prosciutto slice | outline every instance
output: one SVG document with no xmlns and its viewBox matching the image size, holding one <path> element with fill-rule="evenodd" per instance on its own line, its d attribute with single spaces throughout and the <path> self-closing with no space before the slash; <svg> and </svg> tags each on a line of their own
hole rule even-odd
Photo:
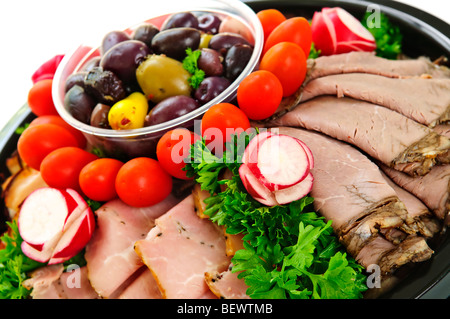
<svg viewBox="0 0 450 319">
<path fill-rule="evenodd" d="M 342 74 L 325 76 L 313 80 L 306 85 L 303 90 L 302 101 L 306 101 L 318 96 L 325 95 L 333 95 L 340 98 L 345 96 L 383 106 L 402 114 L 409 118 L 427 126 L 433 127 L 450 119 L 450 78 L 441 79 L 427 78 L 392 78 L 366 73 L 348 73 Z"/>
<path fill-rule="evenodd" d="M 446 78 L 450 77 L 450 71 L 446 67 L 442 67 L 432 63 L 429 59 L 423 57 L 416 59 L 392 60 L 376 56 L 374 52 L 352 52 L 348 53 L 340 54 L 329 56 L 324 56 L 314 59 L 308 60 L 309 72 L 307 76 L 307 80 L 311 80 L 317 78 L 334 74 L 353 73 L 363 73 L 374 74 L 393 78 L 418 76 L 425 75 L 429 75 L 435 78 Z"/>
<path fill-rule="evenodd" d="M 341 241 L 346 247 L 350 254 L 356 257 L 360 250 L 381 232 L 394 228 L 407 232 L 409 228 L 406 224 L 407 211 L 405 206 L 399 199 L 395 191 L 389 186 L 376 165 L 354 147 L 318 133 L 296 128 L 279 127 L 271 130 L 295 137 L 306 143 L 313 153 L 315 160 L 315 166 L 312 172 L 315 181 L 310 194 L 314 199 L 315 209 L 328 220 L 332 220 L 332 226 Z"/>
<path fill-rule="evenodd" d="M 153 206 L 142 208 L 135 208 L 127 205 L 119 199 L 108 202 L 96 211 L 97 221 L 97 227 L 91 240 L 86 247 L 85 258 L 87 262 L 88 275 L 92 285 L 99 295 L 105 298 L 109 298 L 131 276 L 144 264 L 134 250 L 134 243 L 138 240 L 145 238 L 147 234 L 155 225 L 155 219 L 162 215 L 178 203 L 180 200 L 170 194 L 165 200 Z"/>
<path fill-rule="evenodd" d="M 205 272 L 221 272 L 227 269 L 230 263 L 230 257 L 226 255 L 226 246 L 223 231 L 214 225 L 209 219 L 201 218 L 195 212 L 193 195 L 190 195 L 175 207 L 156 220 L 156 226 L 150 230 L 145 239 L 138 240 L 135 244 L 135 250 L 145 264 L 151 271 L 157 282 L 164 299 L 178 299 L 182 298 L 195 299 L 216 298 L 205 283 Z"/>
<path fill-rule="evenodd" d="M 426 175 L 439 160 L 447 161 L 442 155 L 448 156 L 450 147 L 450 140 L 446 137 L 438 134 L 433 130 L 389 109 L 362 101 L 346 98 L 340 98 L 324 96 L 300 104 L 293 110 L 278 119 L 271 122 L 267 126 L 281 126 L 300 127 L 320 132 L 329 136 L 354 145 L 364 152 L 388 166 L 412 175 Z"/>
</svg>

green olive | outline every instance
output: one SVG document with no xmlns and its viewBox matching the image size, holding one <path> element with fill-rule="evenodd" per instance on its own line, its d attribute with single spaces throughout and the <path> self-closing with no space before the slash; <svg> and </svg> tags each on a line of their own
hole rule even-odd
<svg viewBox="0 0 450 319">
<path fill-rule="evenodd" d="M 164 99 L 171 96 L 180 95 L 190 96 L 191 92 L 191 88 L 188 81 L 190 73 L 184 69 L 182 63 L 176 60 L 163 55 L 157 55 L 153 54 L 140 64 L 136 71 L 136 74 L 138 82 L 147 99 L 155 103 L 158 103 Z"/>
<path fill-rule="evenodd" d="M 120 130 L 125 129 L 134 129 L 143 127 L 144 123 L 145 117 L 148 111 L 148 104 L 147 100 L 143 94 L 139 92 L 134 92 L 127 97 L 115 103 L 111 108 L 108 114 L 108 120 L 109 124 L 112 129 Z"/>
</svg>

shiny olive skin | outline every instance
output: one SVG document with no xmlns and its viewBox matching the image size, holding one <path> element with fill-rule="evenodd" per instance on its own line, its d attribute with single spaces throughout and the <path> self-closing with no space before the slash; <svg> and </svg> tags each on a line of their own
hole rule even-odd
<svg viewBox="0 0 450 319">
<path fill-rule="evenodd" d="M 90 120 L 91 114 L 93 109 L 97 103 L 95 99 L 85 92 L 85 90 L 81 86 L 75 85 L 67 92 L 64 99 L 64 103 L 65 107 L 72 116 L 76 119 L 86 124 L 90 124 Z"/>
<path fill-rule="evenodd" d="M 156 125 L 160 123 L 166 122 L 184 115 L 198 108 L 199 104 L 192 98 L 184 95 L 177 96 L 173 96 L 165 99 L 156 105 L 145 118 L 144 126 Z"/>
<path fill-rule="evenodd" d="M 161 30 L 165 30 L 173 28 L 188 27 L 198 29 L 199 25 L 199 23 L 196 16 L 189 12 L 178 12 L 180 13 L 175 13 L 169 16 L 161 28 Z"/>
<path fill-rule="evenodd" d="M 136 71 L 136 75 L 139 85 L 147 98 L 154 103 L 158 103 L 164 99 L 176 95 L 183 95 L 190 96 L 191 90 L 188 80 L 191 76 L 189 72 L 184 69 L 181 62 L 166 56 L 153 54 L 140 64 Z"/>
<path fill-rule="evenodd" d="M 213 49 L 219 52 L 224 55 L 225 55 L 229 48 L 230 48 L 234 45 L 239 44 L 243 44 L 250 45 L 250 44 L 245 38 L 238 34 L 234 33 L 227 32 L 223 32 L 217 34 L 212 37 L 209 43 L 209 48 Z"/>
<path fill-rule="evenodd" d="M 251 57 L 254 49 L 250 46 L 245 44 L 238 44 L 233 46 L 227 51 L 224 62 L 225 68 L 225 77 L 231 81 L 231 82 L 235 80 L 242 72 L 247 65 Z"/>
<path fill-rule="evenodd" d="M 194 96 L 199 102 L 202 105 L 207 103 L 223 92 L 231 83 L 229 80 L 223 77 L 212 76 L 204 79 L 194 93 Z"/>
<path fill-rule="evenodd" d="M 90 125 L 96 127 L 100 128 L 111 129 L 111 128 L 108 121 L 108 114 L 111 108 L 111 106 L 100 103 L 98 103 L 94 108 L 92 111 L 90 121 Z"/>
<path fill-rule="evenodd" d="M 181 61 L 186 57 L 186 49 L 190 47 L 193 51 L 198 49 L 200 43 L 201 33 L 199 30 L 193 28 L 183 27 L 181 28 L 174 28 L 165 30 L 160 32 L 153 37 L 152 44 L 151 48 L 154 53 L 159 54 L 163 54 L 174 59 Z"/>
<path fill-rule="evenodd" d="M 198 17 L 198 28 L 204 32 L 207 33 L 213 34 L 217 34 L 219 30 L 221 22 L 222 22 L 220 18 L 213 14 L 207 13 Z"/>
<path fill-rule="evenodd" d="M 104 70 L 100 67 L 96 67 L 87 73 L 84 80 L 84 86 L 87 93 L 96 98 L 96 100 L 103 104 L 112 105 L 126 96 L 126 92 L 122 82 L 117 75 L 112 72 L 108 70 Z"/>
<path fill-rule="evenodd" d="M 109 32 L 103 37 L 102 42 L 100 48 L 100 52 L 102 56 L 105 53 L 112 47 L 118 43 L 129 40 L 131 39 L 129 35 L 126 32 L 122 31 L 118 31 L 114 30 L 116 31 L 111 31 Z"/>
<path fill-rule="evenodd" d="M 198 60 L 197 59 L 197 64 L 198 68 L 204 71 L 206 76 L 217 76 L 222 75 L 223 71 L 223 66 L 222 62 L 223 58 L 218 52 L 212 49 L 208 48 L 201 49 L 201 54 Z"/>
<path fill-rule="evenodd" d="M 84 87 L 84 79 L 88 72 L 84 71 L 80 71 L 72 74 L 67 77 L 65 84 L 65 92 L 68 92 L 74 85 L 78 85 L 82 87 Z"/>
<path fill-rule="evenodd" d="M 151 42 L 154 36 L 158 33 L 159 33 L 159 29 L 154 25 L 150 23 L 144 23 L 140 25 L 133 31 L 132 38 L 134 40 L 138 40 L 144 42 L 150 49 L 151 45 Z"/>
<path fill-rule="evenodd" d="M 127 40 L 129 41 L 124 41 L 117 44 L 107 51 L 103 56 L 100 62 L 100 66 L 105 70 L 111 71 L 119 77 L 125 86 L 131 85 L 132 87 L 136 82 L 136 69 L 139 65 L 150 53 L 150 51 L 147 45 L 141 41 L 135 40 Z"/>
</svg>

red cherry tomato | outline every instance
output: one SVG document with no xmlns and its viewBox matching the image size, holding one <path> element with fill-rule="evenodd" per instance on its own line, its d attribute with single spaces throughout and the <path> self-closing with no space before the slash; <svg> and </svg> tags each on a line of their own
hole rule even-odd
<svg viewBox="0 0 450 319">
<path fill-rule="evenodd" d="M 153 205 L 158 203 L 165 199 L 171 192 L 173 182 L 171 176 L 165 171 L 157 160 L 144 157 L 140 157 L 129 160 L 121 167 L 116 177 L 115 184 L 117 193 L 120 199 L 127 204 L 134 207 L 144 207 Z"/>
<path fill-rule="evenodd" d="M 275 45 L 268 50 L 261 60 L 260 67 L 261 70 L 266 70 L 272 72 L 280 81 L 283 88 L 283 96 L 285 97 L 294 94 L 302 84 L 306 76 L 307 68 L 307 59 L 302 49 L 296 44 L 289 42 L 282 42 Z"/>
<path fill-rule="evenodd" d="M 97 201 L 108 201 L 117 197 L 117 194 L 115 186 L 115 182 L 118 172 L 123 165 L 123 162 L 112 158 L 100 158 L 88 163 L 82 168 L 79 175 L 79 184 L 82 191 L 88 198 Z"/>
<path fill-rule="evenodd" d="M 305 56 L 309 56 L 310 51 L 312 42 L 312 35 L 311 28 L 309 22 L 305 18 L 301 17 L 295 17 L 286 20 L 278 25 L 271 33 L 267 39 L 263 51 L 263 55 L 273 46 L 278 43 L 283 42 L 290 42 L 294 43 L 298 45 L 304 50 Z"/>
<path fill-rule="evenodd" d="M 200 137 L 187 129 L 179 128 L 166 132 L 158 141 L 156 154 L 159 162 L 164 169 L 172 176 L 176 178 L 186 180 L 191 179 L 186 176 L 186 171 L 182 170 L 186 165 L 184 161 L 189 155 L 191 146 L 196 140 L 200 139 Z"/>
<path fill-rule="evenodd" d="M 78 146 L 83 149 L 86 147 L 86 143 L 87 143 L 85 136 L 81 132 L 70 125 L 59 116 L 57 115 L 45 115 L 35 118 L 32 122 L 31 120 L 30 126 L 34 125 L 45 124 L 55 124 L 67 129 L 68 131 L 72 133 L 77 140 L 79 144 Z"/>
<path fill-rule="evenodd" d="M 267 10 L 262 10 L 258 12 L 257 11 L 257 16 L 259 19 L 262 25 L 264 34 L 264 40 L 266 41 L 271 32 L 280 24 L 286 20 L 286 17 L 279 11 L 275 9 L 265 9 Z"/>
<path fill-rule="evenodd" d="M 240 109 L 234 105 L 229 103 L 220 103 L 213 106 L 205 112 L 202 118 L 201 125 L 201 129 L 202 135 L 211 151 L 216 152 L 216 155 L 221 155 L 225 142 L 231 141 L 231 135 L 240 133 L 250 128 L 250 123 L 246 114 Z"/>
<path fill-rule="evenodd" d="M 25 163 L 33 169 L 40 170 L 40 166 L 43 159 L 51 152 L 59 148 L 69 146 L 77 147 L 78 143 L 74 136 L 66 129 L 60 126 L 53 124 L 44 124 L 40 125 L 29 126 L 21 135 L 18 141 L 18 145 L 17 146 L 19 155 Z"/>
<path fill-rule="evenodd" d="M 53 79 L 46 79 L 37 82 L 32 86 L 28 94 L 28 104 L 33 113 L 38 116 L 45 115 L 58 115 L 52 97 L 52 87 Z"/>
<path fill-rule="evenodd" d="M 283 94 L 283 88 L 278 78 L 271 72 L 264 70 L 258 70 L 248 75 L 240 84 L 237 91 L 237 98 L 239 107 L 242 109 L 249 119 L 256 120 L 260 120 L 265 119 L 273 115 L 282 100 Z"/>
<path fill-rule="evenodd" d="M 46 156 L 41 163 L 40 171 L 43 179 L 50 187 L 66 189 L 64 188 L 71 188 L 78 191 L 81 191 L 79 184 L 79 178 L 80 172 L 84 166 L 98 158 L 97 156 L 77 147 L 64 147 L 55 150 Z"/>
</svg>

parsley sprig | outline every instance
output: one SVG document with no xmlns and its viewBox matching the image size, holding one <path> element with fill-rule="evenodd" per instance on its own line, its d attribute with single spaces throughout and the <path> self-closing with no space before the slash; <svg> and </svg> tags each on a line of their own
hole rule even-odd
<svg viewBox="0 0 450 319">
<path fill-rule="evenodd" d="M 192 88 L 197 89 L 200 84 L 203 80 L 205 76 L 205 72 L 202 70 L 198 68 L 197 62 L 201 54 L 201 51 L 199 50 L 192 51 L 192 49 L 187 47 L 186 52 L 187 55 L 184 59 L 182 63 L 183 64 L 183 68 L 188 71 L 191 75 L 191 76 L 188 80 L 188 81 Z"/>
<path fill-rule="evenodd" d="M 239 273 L 239 278 L 243 278 L 248 286 L 247 294 L 253 298 L 279 299 L 284 298 L 294 299 L 301 298 L 361 298 L 363 291 L 367 289 L 364 284 L 365 276 L 362 272 L 363 268 L 354 261 L 345 251 L 334 235 L 331 226 L 331 221 L 327 222 L 312 209 L 313 198 L 307 196 L 290 204 L 270 207 L 265 206 L 254 200 L 246 191 L 239 177 L 238 172 L 243 152 L 243 147 L 258 133 L 248 134 L 242 133 L 238 136 L 234 136 L 233 141 L 229 143 L 222 157 L 217 157 L 210 152 L 204 140 L 199 140 L 191 146 L 191 155 L 186 162 L 187 175 L 195 178 L 203 190 L 209 191 L 211 195 L 205 201 L 207 206 L 204 212 L 213 222 L 225 227 L 228 234 L 243 234 L 244 248 L 236 252 L 232 259 L 233 271 Z M 221 173 L 227 168 L 233 173 L 231 179 L 220 180 Z M 225 190 L 221 190 L 221 185 L 226 185 Z M 241 139 L 246 139 L 243 144 Z"/>
</svg>

